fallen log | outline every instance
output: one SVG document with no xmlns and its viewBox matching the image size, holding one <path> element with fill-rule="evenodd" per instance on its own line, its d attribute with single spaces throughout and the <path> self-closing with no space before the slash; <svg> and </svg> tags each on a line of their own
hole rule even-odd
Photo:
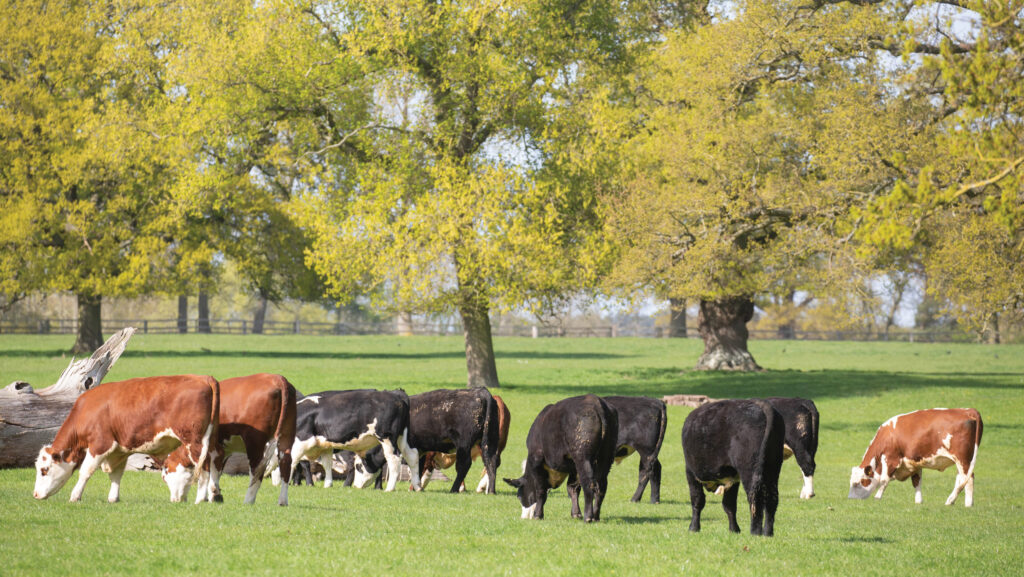
<svg viewBox="0 0 1024 577">
<path fill-rule="evenodd" d="M 0 468 L 32 467 L 41 447 L 52 441 L 78 396 L 87 390 L 98 386 L 124 350 L 135 329 L 129 326 L 112 336 L 88 358 L 77 360 L 73 359 L 56 383 L 49 387 L 37 391 L 27 382 L 17 381 L 0 390 Z"/>
<path fill-rule="evenodd" d="M 704 404 L 716 401 L 718 399 L 712 399 L 705 395 L 685 394 L 663 396 L 662 400 L 668 405 L 677 405 L 693 407 L 698 407 Z"/>
</svg>

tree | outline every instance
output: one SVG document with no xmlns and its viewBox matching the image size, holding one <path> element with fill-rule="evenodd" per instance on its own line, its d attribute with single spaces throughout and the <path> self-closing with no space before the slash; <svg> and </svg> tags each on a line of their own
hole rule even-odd
<svg viewBox="0 0 1024 577">
<path fill-rule="evenodd" d="M 631 75 L 629 95 L 600 115 L 594 133 L 622 141 L 622 189 L 607 195 L 609 232 L 618 242 L 621 257 L 609 280 L 617 287 L 651 287 L 671 297 L 700 301 L 699 329 L 706 346 L 696 368 L 750 370 L 760 368 L 747 349 L 747 322 L 752 316 L 755 295 L 854 290 L 859 279 L 888 257 L 883 254 L 855 254 L 850 240 L 856 224 L 854 213 L 926 160 L 932 127 L 919 124 L 927 94 L 902 91 L 891 83 L 894 64 L 881 44 L 892 26 L 891 13 L 861 5 L 748 0 L 707 12 L 669 34 L 641 74 Z"/>
<path fill-rule="evenodd" d="M 469 386 L 499 386 L 489 319 L 490 312 L 520 306 L 535 307 L 574 288 L 592 286 L 602 267 L 605 248 L 596 225 L 600 220 L 594 191 L 558 168 L 568 125 L 557 121 L 592 66 L 620 61 L 631 43 L 650 33 L 640 25 L 661 5 L 656 2 L 468 2 L 431 3 L 370 1 L 323 3 L 310 11 L 340 55 L 352 55 L 367 65 L 366 75 L 375 96 L 367 124 L 332 125 L 332 142 L 358 163 L 331 167 L 332 173 L 319 173 L 306 194 L 303 221 L 316 236 L 309 260 L 327 280 L 331 294 L 342 296 L 356 291 L 384 296 L 398 311 L 458 310 L 463 324 Z M 346 142 L 358 151 L 343 150 Z"/>
<path fill-rule="evenodd" d="M 163 284 L 180 251 L 174 244 L 175 223 L 167 185 L 174 180 L 174 155 L 167 152 L 174 139 L 165 130 L 173 100 L 167 96 L 160 56 L 165 49 L 153 14 L 139 6 L 86 2 L 29 2 L 4 2 L 0 33 L 0 170 L 0 271 L 0 293 L 11 295 L 37 291 L 70 291 L 78 295 L 80 328 L 73 351 L 90 352 L 102 345 L 101 314 L 103 296 L 133 296 Z"/>
<path fill-rule="evenodd" d="M 996 325 L 1000 314 L 1024 311 L 1024 280 L 1015 264 L 1024 260 L 1024 84 L 1020 80 L 1024 74 L 1024 4 L 1018 0 L 995 2 L 957 0 L 925 3 L 930 20 L 908 18 L 892 31 L 893 44 L 902 48 L 908 61 L 916 51 L 925 54 L 908 70 L 903 82 L 931 86 L 930 114 L 938 145 L 929 161 L 911 170 L 865 210 L 859 236 L 868 246 L 887 250 L 914 247 L 924 251 L 922 262 L 928 280 L 927 289 L 931 297 L 951 303 L 946 311 L 981 333 Z M 929 36 L 940 40 L 928 46 L 926 40 Z"/>
</svg>

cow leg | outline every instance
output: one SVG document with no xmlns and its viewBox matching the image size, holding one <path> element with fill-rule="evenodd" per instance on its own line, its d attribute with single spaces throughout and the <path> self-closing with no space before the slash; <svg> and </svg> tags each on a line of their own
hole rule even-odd
<svg viewBox="0 0 1024 577">
<path fill-rule="evenodd" d="M 124 455 L 121 459 L 108 459 L 107 464 L 109 467 L 109 477 L 111 482 L 111 486 L 108 495 L 108 503 L 115 503 L 119 501 L 119 494 L 120 484 L 126 465 L 128 455 Z"/>
<path fill-rule="evenodd" d="M 261 436 L 257 437 L 243 438 L 250 472 L 249 484 L 243 502 L 245 504 L 254 504 L 256 496 L 261 486 L 266 468 L 269 462 L 273 460 L 277 450 L 277 444 L 276 440 L 267 441 Z M 219 489 L 219 472 L 215 484 Z"/>
<path fill-rule="evenodd" d="M 968 474 L 968 478 L 965 487 L 965 507 L 972 507 L 973 505 L 974 479 L 974 475 L 973 471 Z"/>
<path fill-rule="evenodd" d="M 953 491 L 948 498 L 945 504 L 948 505 L 952 505 L 960 493 L 967 485 L 969 477 L 961 468 L 959 464 L 957 464 L 957 473 Z"/>
<path fill-rule="evenodd" d="M 764 530 L 763 535 L 767 537 L 773 536 L 774 528 L 774 519 L 777 509 L 779 500 L 778 493 L 777 473 L 776 472 L 775 482 L 765 483 L 761 486 L 762 490 L 764 511 Z"/>
<path fill-rule="evenodd" d="M 220 478 L 223 471 L 227 456 L 226 452 L 220 451 L 215 457 L 211 458 L 208 492 L 208 498 L 210 502 L 214 502 L 223 503 L 223 497 L 219 485 Z"/>
<path fill-rule="evenodd" d="M 739 488 L 739 484 L 737 483 L 724 490 L 722 502 L 722 506 L 727 516 L 729 527 L 729 531 L 736 533 L 741 532 L 737 522 L 736 513 L 737 515 L 737 504 Z"/>
<path fill-rule="evenodd" d="M 387 466 L 388 478 L 385 491 L 390 492 L 394 490 L 398 480 L 401 463 L 401 457 L 396 453 L 395 448 L 390 439 L 383 439 L 381 445 Z M 410 479 L 415 479 L 417 475 L 413 473 Z M 383 475 L 383 471 L 379 474 Z"/>
<path fill-rule="evenodd" d="M 98 457 L 92 455 L 91 451 L 87 450 L 86 454 L 79 472 L 79 478 L 70 495 L 70 502 L 80 502 L 86 484 L 90 477 L 96 472 L 106 455 L 102 455 Z"/>
<path fill-rule="evenodd" d="M 705 500 L 704 489 L 700 482 L 696 479 L 688 468 L 686 471 L 686 477 L 689 488 L 692 514 L 691 521 L 689 528 L 690 532 L 699 532 L 701 529 L 700 519 L 701 513 L 705 505 Z"/>
<path fill-rule="evenodd" d="M 651 478 L 654 459 L 651 459 L 649 455 L 641 455 L 639 462 L 639 467 L 638 484 L 636 490 L 631 498 L 631 502 L 639 502 Z"/>
<path fill-rule="evenodd" d="M 875 496 L 876 499 L 881 499 L 884 492 L 889 482 L 889 477 L 881 477 L 878 486 Z"/>
<path fill-rule="evenodd" d="M 566 484 L 568 496 L 571 504 L 571 517 L 578 519 L 583 517 L 579 504 L 578 499 L 581 487 L 578 474 L 574 471 L 569 474 Z"/>
<path fill-rule="evenodd" d="M 812 499 L 815 495 L 813 487 L 813 475 L 803 475 L 803 486 L 800 493 L 800 499 Z"/>
<path fill-rule="evenodd" d="M 797 442 L 795 447 L 791 448 L 795 460 L 801 471 L 803 482 L 800 494 L 800 499 L 809 499 L 815 496 L 813 489 L 813 477 L 815 470 L 813 458 L 807 449 L 801 442 Z"/>
<path fill-rule="evenodd" d="M 450 491 L 452 493 L 458 493 L 472 464 L 472 458 L 469 449 L 458 448 L 456 454 L 456 478 Z"/>
<path fill-rule="evenodd" d="M 659 459 L 655 458 L 652 464 L 652 471 L 650 485 L 651 489 L 650 494 L 650 502 L 653 504 L 660 504 L 660 490 L 662 471 L 662 466 Z"/>
<path fill-rule="evenodd" d="M 278 444 L 276 455 L 272 458 L 279 462 L 280 466 L 273 469 L 278 472 L 279 476 L 283 477 L 279 494 L 279 506 L 288 506 L 288 487 L 290 483 L 292 458 L 290 452 L 290 448 L 283 448 Z"/>
<path fill-rule="evenodd" d="M 496 470 L 499 464 L 498 461 L 500 460 L 496 452 L 496 447 L 490 446 L 488 452 L 483 452 L 481 447 L 481 459 L 483 463 L 486 482 L 485 490 L 486 494 L 496 494 L 496 489 L 495 485 L 496 479 Z"/>
<path fill-rule="evenodd" d="M 330 450 L 320 455 L 319 460 L 320 464 L 325 470 L 324 488 L 330 488 L 333 484 L 333 456 Z"/>
<path fill-rule="evenodd" d="M 415 448 L 411 447 L 408 442 L 408 429 L 406 429 L 398 439 L 398 448 L 402 456 L 410 468 L 410 479 L 411 489 L 415 491 L 421 491 L 425 486 L 420 477 L 419 458 L 419 451 Z M 397 483 L 398 476 L 396 473 L 395 478 Z"/>
</svg>

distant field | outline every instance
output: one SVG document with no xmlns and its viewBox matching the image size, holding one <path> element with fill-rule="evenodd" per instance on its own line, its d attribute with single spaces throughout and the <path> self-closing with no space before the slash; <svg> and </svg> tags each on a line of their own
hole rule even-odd
<svg viewBox="0 0 1024 577">
<path fill-rule="evenodd" d="M 265 484 L 254 507 L 243 506 L 244 478 L 225 479 L 225 505 L 172 505 L 157 474 L 125 474 L 119 505 L 105 503 L 108 479 L 99 472 L 89 483 L 82 504 L 67 503 L 71 483 L 46 502 L 32 500 L 33 470 L 0 470 L 0 575 L 308 575 L 679 575 L 1021 575 L 1024 560 L 1024 346 L 837 342 L 754 341 L 750 349 L 766 371 L 758 374 L 709 374 L 690 371 L 703 345 L 695 339 L 546 339 L 500 338 L 495 340 L 502 395 L 513 414 L 510 438 L 499 476 L 518 477 L 529 425 L 545 404 L 582 393 L 650 395 L 690 393 L 714 397 L 799 396 L 815 399 L 822 417 L 814 500 L 799 501 L 800 473 L 792 460 L 783 466 L 774 539 L 750 537 L 745 497 L 740 495 L 740 535 L 729 534 L 718 496 L 710 496 L 701 534 L 688 533 L 690 513 L 679 433 L 689 408 L 672 407 L 661 459 L 664 467 L 661 505 L 629 503 L 638 476 L 636 456 L 613 468 L 600 524 L 587 525 L 571 519 L 564 489 L 551 495 L 542 521 L 523 521 L 512 489 L 500 482 L 497 496 L 447 494 L 448 485 L 435 482 L 422 494 L 345 489 L 292 488 L 289 508 L 276 507 L 276 488 Z M 206 373 L 222 378 L 260 372 L 284 373 L 302 392 L 351 388 L 403 388 L 411 394 L 437 388 L 466 386 L 461 337 L 361 337 L 138 335 L 106 380 L 161 374 Z M 953 486 L 954 472 L 924 472 L 924 504 L 914 506 L 910 483 L 893 483 L 881 501 L 847 501 L 848 478 L 881 421 L 901 412 L 941 406 L 979 408 L 986 430 L 978 458 L 974 508 L 942 505 Z M 53 382 L 71 359 L 61 355 L 71 344 L 70 337 L 0 335 L 0 386 L 20 378 L 40 388 Z M 481 468 L 478 462 L 469 475 L 475 480 Z"/>
</svg>

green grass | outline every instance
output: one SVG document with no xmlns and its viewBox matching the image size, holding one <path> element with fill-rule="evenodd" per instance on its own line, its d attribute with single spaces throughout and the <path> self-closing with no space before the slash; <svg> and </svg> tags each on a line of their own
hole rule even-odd
<svg viewBox="0 0 1024 577">
<path fill-rule="evenodd" d="M 434 482 L 424 494 L 345 489 L 292 488 L 289 508 L 276 507 L 276 488 L 266 483 L 254 507 L 242 506 L 245 479 L 225 478 L 223 505 L 173 505 L 157 474 L 126 473 L 119 505 L 105 503 L 108 481 L 102 473 L 91 480 L 81 504 L 67 503 L 71 483 L 48 501 L 32 500 L 33 470 L 0 470 L 0 575 L 184 574 L 233 575 L 267 574 L 488 575 L 695 575 L 876 575 L 898 573 L 941 575 L 1020 575 L 1024 562 L 1024 346 L 753 341 L 751 350 L 767 371 L 759 374 L 708 374 L 689 371 L 702 347 L 695 339 L 496 339 L 502 395 L 513 414 L 510 438 L 499 475 L 518 476 L 528 428 L 543 405 L 574 394 L 706 394 L 716 398 L 782 395 L 814 398 L 822 417 L 815 499 L 799 501 L 800 475 L 792 460 L 783 465 L 775 538 L 750 537 L 743 495 L 740 500 L 741 535 L 729 534 L 718 496 L 710 496 L 699 535 L 687 532 L 690 514 L 679 435 L 688 408 L 669 407 L 669 426 L 661 456 L 664 468 L 661 506 L 628 502 L 636 483 L 636 456 L 613 468 L 600 524 L 587 525 L 571 519 L 564 490 L 549 497 L 545 521 L 523 521 L 513 491 L 502 483 L 497 496 L 447 494 L 446 483 Z M 302 392 L 359 387 L 402 388 L 411 393 L 466 384 L 461 339 L 453 337 L 246 337 L 137 335 L 107 380 L 159 374 L 206 373 L 222 378 L 263 371 L 284 373 Z M 880 422 L 897 413 L 938 406 L 974 406 L 985 418 L 985 433 L 978 458 L 975 507 L 943 506 L 955 479 L 951 470 L 923 474 L 924 504 L 914 506 L 910 483 L 892 483 L 882 501 L 846 500 L 848 477 Z M 71 345 L 68 337 L 0 336 L 0 384 L 21 378 L 41 387 L 53 382 L 70 360 L 60 353 Z"/>
</svg>

